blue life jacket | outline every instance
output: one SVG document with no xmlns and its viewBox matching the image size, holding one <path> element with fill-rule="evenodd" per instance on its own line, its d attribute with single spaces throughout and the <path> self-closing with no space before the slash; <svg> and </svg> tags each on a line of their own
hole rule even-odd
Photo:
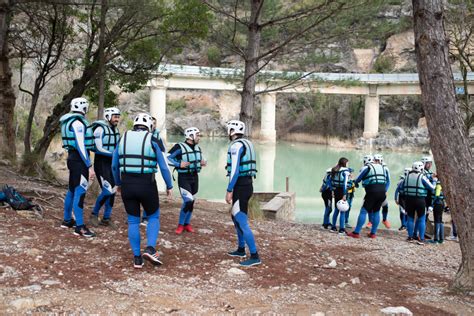
<svg viewBox="0 0 474 316">
<path fill-rule="evenodd" d="M 369 171 L 366 175 L 362 180 L 362 183 L 364 187 L 368 186 L 369 185 L 374 185 L 378 184 L 385 185 L 387 180 L 385 174 L 385 169 L 382 165 L 378 164 L 368 164 Z"/>
<path fill-rule="evenodd" d="M 120 135 L 119 131 L 117 127 L 111 127 L 110 124 L 103 120 L 100 120 L 93 122 L 89 128 L 93 131 L 91 132 L 94 133 L 95 129 L 99 127 L 103 127 L 104 131 L 102 135 L 102 144 L 104 149 L 108 151 L 113 152 L 118 144 L 118 143 L 120 139 Z M 93 151 L 97 153 L 97 149 L 94 141 L 94 146 Z"/>
<path fill-rule="evenodd" d="M 231 154 L 230 149 L 235 142 L 240 142 L 244 147 L 243 155 L 240 160 L 239 171 L 239 177 L 248 176 L 256 177 L 257 170 L 256 161 L 256 153 L 253 145 L 249 140 L 242 138 L 238 138 L 231 142 L 228 150 L 227 157 L 227 163 L 226 168 L 227 172 L 227 176 L 230 176 L 231 172 Z"/>
<path fill-rule="evenodd" d="M 178 171 L 178 173 L 189 173 L 200 172 L 201 168 L 202 153 L 200 147 L 196 143 L 193 150 L 190 145 L 185 142 L 177 144 L 180 146 L 182 159 L 181 160 L 185 162 L 190 162 L 190 166 L 183 168 L 179 168 L 181 167 L 176 168 Z"/>
<path fill-rule="evenodd" d="M 408 175 L 404 180 L 402 188 L 403 194 L 404 196 L 417 197 L 426 197 L 428 192 L 427 190 L 423 184 L 422 180 L 423 176 L 423 173 L 418 173 L 413 171 L 408 174 Z"/>
<path fill-rule="evenodd" d="M 81 121 L 84 126 L 85 133 L 84 137 L 84 144 L 86 149 L 90 150 L 94 148 L 94 138 L 92 132 L 92 130 L 88 128 L 89 123 L 83 115 L 78 113 L 69 113 L 64 115 L 60 118 L 61 130 L 61 135 L 63 146 L 61 146 L 67 150 L 78 150 L 75 135 L 72 129 L 72 124 L 77 120 Z"/>
<path fill-rule="evenodd" d="M 345 173 L 349 173 L 349 169 L 345 167 L 341 167 L 339 171 L 336 172 L 334 176 L 331 177 L 332 181 L 333 187 L 338 188 L 343 188 L 344 186 L 344 175 Z M 347 186 L 348 188 L 349 180 L 349 179 L 347 179 Z M 349 177 L 349 174 L 347 174 L 347 178 Z"/>
<path fill-rule="evenodd" d="M 153 148 L 152 141 L 152 133 L 142 130 L 135 131 L 129 131 L 125 132 L 119 143 L 118 147 L 120 171 L 123 173 L 146 174 L 157 172 L 156 154 Z"/>
</svg>

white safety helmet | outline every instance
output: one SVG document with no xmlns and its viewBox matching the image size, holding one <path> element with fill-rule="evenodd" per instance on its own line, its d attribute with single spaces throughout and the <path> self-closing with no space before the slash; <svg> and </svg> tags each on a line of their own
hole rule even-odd
<svg viewBox="0 0 474 316">
<path fill-rule="evenodd" d="M 73 112 L 79 112 L 85 115 L 88 111 L 89 105 L 89 103 L 87 99 L 82 97 L 78 97 L 80 98 L 75 98 L 71 100 L 70 106 L 70 110 Z"/>
<path fill-rule="evenodd" d="M 412 166 L 412 170 L 416 172 L 422 172 L 424 169 L 424 163 L 420 161 L 415 161 L 417 162 L 414 162 Z"/>
<path fill-rule="evenodd" d="M 112 107 L 104 109 L 104 118 L 106 121 L 110 121 L 111 120 L 113 115 L 121 115 L 121 111 L 117 108 L 115 107 Z"/>
<path fill-rule="evenodd" d="M 412 168 L 404 168 L 404 175 L 405 177 L 409 175 L 408 174 L 412 171 Z"/>
<path fill-rule="evenodd" d="M 421 162 L 425 164 L 425 163 L 432 162 L 433 162 L 432 158 L 430 156 L 426 156 L 421 158 Z"/>
<path fill-rule="evenodd" d="M 194 140 L 196 137 L 200 132 L 198 128 L 194 127 L 190 127 L 186 129 L 185 128 L 184 134 L 187 140 L 188 139 Z"/>
<path fill-rule="evenodd" d="M 380 161 L 378 162 L 383 163 L 383 156 L 380 154 L 376 154 L 373 156 L 375 161 Z"/>
<path fill-rule="evenodd" d="M 349 203 L 347 201 L 343 200 L 339 200 L 336 205 L 337 209 L 341 212 L 347 212 L 349 209 Z"/>
<path fill-rule="evenodd" d="M 375 162 L 374 161 L 374 157 L 371 155 L 366 155 L 365 157 L 364 155 L 363 161 L 364 165 L 371 163 Z"/>
<path fill-rule="evenodd" d="M 229 136 L 233 136 L 235 134 L 244 134 L 245 132 L 245 123 L 241 121 L 237 120 L 232 120 L 228 122 L 227 121 L 226 127 L 227 125 L 227 131 Z"/>
<path fill-rule="evenodd" d="M 134 120 L 133 125 L 134 127 L 140 125 L 145 127 L 149 129 L 147 130 L 151 132 L 153 123 L 152 118 L 149 114 L 145 113 L 141 113 L 137 114 Z"/>
</svg>

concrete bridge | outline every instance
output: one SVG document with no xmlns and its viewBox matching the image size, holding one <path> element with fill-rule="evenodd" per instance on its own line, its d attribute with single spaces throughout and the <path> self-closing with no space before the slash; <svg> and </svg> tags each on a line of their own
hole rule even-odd
<svg viewBox="0 0 474 316">
<path fill-rule="evenodd" d="M 265 78 L 266 83 L 261 83 L 256 86 L 256 91 L 260 92 L 271 91 L 276 87 L 289 85 L 281 90 L 262 94 L 261 125 L 260 138 L 265 141 L 276 142 L 275 114 L 276 93 L 301 93 L 316 92 L 324 94 L 351 95 L 365 95 L 364 128 L 363 137 L 370 138 L 377 136 L 379 125 L 379 97 L 394 95 L 421 95 L 418 74 L 363 74 L 341 73 L 307 73 L 272 71 L 262 71 L 259 75 Z M 157 126 L 161 128 L 163 136 L 166 137 L 165 119 L 166 115 L 166 89 L 227 90 L 240 91 L 243 73 L 241 69 L 218 68 L 178 65 L 164 65 L 159 67 L 156 77 L 148 82 L 150 90 L 150 113 L 158 119 Z M 474 91 L 474 73 L 468 73 L 468 91 Z M 462 89 L 462 79 L 461 74 L 454 74 L 457 90 Z M 291 80 L 302 76 L 303 79 L 291 85 Z"/>
</svg>

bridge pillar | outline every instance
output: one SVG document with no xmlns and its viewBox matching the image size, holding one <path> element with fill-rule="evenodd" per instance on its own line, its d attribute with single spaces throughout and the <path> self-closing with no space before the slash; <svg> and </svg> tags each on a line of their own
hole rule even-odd
<svg viewBox="0 0 474 316">
<path fill-rule="evenodd" d="M 364 126 L 364 130 L 363 135 L 364 138 L 373 138 L 377 136 L 379 127 L 379 97 L 377 93 L 377 85 L 369 85 L 369 94 L 365 98 Z"/>
<path fill-rule="evenodd" d="M 152 80 L 152 84 L 150 86 L 150 114 L 157 119 L 157 127 L 160 131 L 160 136 L 166 140 L 166 88 L 163 80 Z"/>
<path fill-rule="evenodd" d="M 276 108 L 275 109 L 276 101 L 276 93 L 268 93 L 262 95 L 261 114 L 261 124 L 260 139 L 264 141 L 271 142 L 276 142 L 275 116 Z"/>
</svg>

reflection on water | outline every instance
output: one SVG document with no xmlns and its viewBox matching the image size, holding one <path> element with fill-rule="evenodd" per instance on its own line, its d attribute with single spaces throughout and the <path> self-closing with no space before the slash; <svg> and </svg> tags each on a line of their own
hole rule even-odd
<svg viewBox="0 0 474 316">
<path fill-rule="evenodd" d="M 349 166 L 356 170 L 355 175 L 362 166 L 362 159 L 366 152 L 358 150 L 328 147 L 319 145 L 285 142 L 279 142 L 275 145 L 269 144 L 261 144 L 254 142 L 257 153 L 258 166 L 258 173 L 254 185 L 254 191 L 285 191 L 286 177 L 290 178 L 290 191 L 296 192 L 296 220 L 305 223 L 322 223 L 324 205 L 320 195 L 319 190 L 325 170 L 335 165 L 340 157 L 345 157 L 349 159 Z M 201 171 L 200 178 L 200 186 L 198 197 L 223 202 L 228 181 L 225 169 L 227 149 L 229 142 L 226 138 L 202 138 L 200 144 L 205 158 L 208 162 L 208 166 Z M 395 225 L 399 225 L 399 213 L 393 198 L 396 184 L 405 167 L 411 166 L 412 162 L 421 158 L 422 154 L 391 152 L 381 152 L 391 172 L 392 182 L 388 195 L 389 201 L 389 220 Z M 350 222 L 354 224 L 362 203 L 364 191 L 361 186 L 356 192 L 350 217 Z M 168 136 L 168 149 L 177 141 L 182 141 L 180 136 Z M 177 182 L 174 191 L 175 196 L 178 195 Z"/>
</svg>

